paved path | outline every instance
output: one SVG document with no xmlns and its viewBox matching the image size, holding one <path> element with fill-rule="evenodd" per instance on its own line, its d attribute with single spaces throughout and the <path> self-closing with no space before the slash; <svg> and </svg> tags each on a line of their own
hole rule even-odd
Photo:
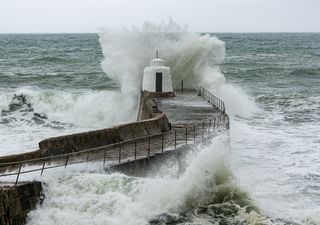
<svg viewBox="0 0 320 225">
<path fill-rule="evenodd" d="M 218 109 L 214 107 L 201 97 L 198 96 L 196 91 L 192 90 L 187 90 L 182 93 L 177 90 L 176 97 L 164 98 L 157 98 L 156 101 L 159 109 L 165 113 L 173 126 L 188 124 L 196 122 L 200 122 L 206 120 L 208 120 L 220 112 Z"/>
</svg>

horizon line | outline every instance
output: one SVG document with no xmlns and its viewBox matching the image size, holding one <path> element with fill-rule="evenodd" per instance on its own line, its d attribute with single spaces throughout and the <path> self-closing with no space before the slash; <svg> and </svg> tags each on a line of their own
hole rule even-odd
<svg viewBox="0 0 320 225">
<path fill-rule="evenodd" d="M 312 33 L 317 34 L 315 33 L 320 33 L 320 31 L 200 31 L 194 32 L 191 31 L 186 33 L 197 33 L 204 34 L 208 33 L 209 34 L 213 34 L 217 33 L 218 34 L 222 34 L 227 33 L 232 34 L 270 34 L 274 33 L 275 34 L 286 33 L 290 34 L 299 33 Z M 102 32 L 0 32 L 0 35 L 7 34 L 36 34 L 34 35 L 41 34 L 98 34 Z"/>
</svg>

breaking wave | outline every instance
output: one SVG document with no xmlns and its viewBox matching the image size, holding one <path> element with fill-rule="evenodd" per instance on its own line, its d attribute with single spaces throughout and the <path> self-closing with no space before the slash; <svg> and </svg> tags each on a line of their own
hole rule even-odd
<svg viewBox="0 0 320 225">
<path fill-rule="evenodd" d="M 49 225 L 76 224 L 94 224 L 98 225 L 131 224 L 208 224 L 270 224 L 269 220 L 261 216 L 246 193 L 239 188 L 229 168 L 228 161 L 229 148 L 227 136 L 216 137 L 212 144 L 191 157 L 186 170 L 178 179 L 170 176 L 155 178 L 135 178 L 116 173 L 112 174 L 96 173 L 100 171 L 97 167 L 86 169 L 68 169 L 67 172 L 52 171 L 44 178 L 46 199 L 38 209 L 30 213 L 28 224 L 45 224 Z"/>
<path fill-rule="evenodd" d="M 54 121 L 65 123 L 80 127 L 99 127 L 110 126 L 116 123 L 133 120 L 134 116 L 127 111 L 122 109 L 128 107 L 137 108 L 117 91 L 100 91 L 78 92 L 73 93 L 55 90 L 37 90 L 29 88 L 22 88 L 13 93 L 7 95 L 5 103 L 0 107 L 2 119 L 11 116 L 18 119 L 27 114 L 33 115 Z M 116 99 L 120 102 L 113 106 L 112 103 Z"/>
<path fill-rule="evenodd" d="M 151 59 L 155 57 L 156 50 L 160 51 L 160 57 L 164 59 L 166 65 L 171 67 L 172 73 L 173 87 L 179 90 L 181 81 L 184 80 L 184 88 L 195 88 L 199 84 L 206 86 L 218 96 L 222 98 L 226 103 L 228 112 L 232 114 L 244 116 L 256 111 L 257 109 L 253 101 L 241 88 L 226 82 L 224 76 L 220 70 L 220 66 L 223 62 L 225 55 L 225 43 L 212 35 L 204 35 L 187 32 L 186 28 L 181 26 L 170 20 L 169 22 L 160 24 L 145 23 L 141 28 L 135 28 L 118 30 L 110 29 L 101 29 L 100 41 L 105 59 L 102 64 L 103 69 L 110 78 L 120 84 L 122 92 L 132 95 L 136 95 L 140 92 L 143 69 L 149 65 Z"/>
<path fill-rule="evenodd" d="M 83 90 L 75 91 L 47 90 L 31 87 L 26 87 L 1 93 L 0 98 L 0 155 L 13 154 L 35 150 L 41 140 L 50 137 L 108 127 L 121 123 L 135 120 L 136 116 L 134 113 L 137 107 L 137 99 L 132 100 L 118 91 L 110 90 Z"/>
</svg>

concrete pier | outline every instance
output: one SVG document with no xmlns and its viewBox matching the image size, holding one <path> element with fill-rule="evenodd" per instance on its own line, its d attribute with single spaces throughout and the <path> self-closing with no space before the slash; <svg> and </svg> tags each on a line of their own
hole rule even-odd
<svg viewBox="0 0 320 225">
<path fill-rule="evenodd" d="M 183 94 L 179 91 L 175 93 L 176 97 L 160 98 L 155 98 L 156 103 L 159 109 L 160 110 L 167 115 L 167 117 L 174 128 L 183 125 L 195 123 L 207 120 L 209 120 L 213 117 L 217 116 L 221 111 L 217 108 L 214 107 L 200 96 L 198 96 L 196 90 L 184 90 Z"/>
</svg>

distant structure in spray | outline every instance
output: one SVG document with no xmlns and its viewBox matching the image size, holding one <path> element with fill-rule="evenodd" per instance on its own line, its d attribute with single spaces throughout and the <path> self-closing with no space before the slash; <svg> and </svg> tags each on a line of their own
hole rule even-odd
<svg viewBox="0 0 320 225">
<path fill-rule="evenodd" d="M 158 51 L 156 51 L 156 58 L 152 60 L 151 61 L 151 66 L 144 69 L 143 79 L 142 86 L 142 91 L 154 92 L 158 93 L 161 92 L 166 93 L 171 93 L 173 92 L 171 71 L 169 67 L 164 66 L 164 60 L 160 59 Z"/>
</svg>

